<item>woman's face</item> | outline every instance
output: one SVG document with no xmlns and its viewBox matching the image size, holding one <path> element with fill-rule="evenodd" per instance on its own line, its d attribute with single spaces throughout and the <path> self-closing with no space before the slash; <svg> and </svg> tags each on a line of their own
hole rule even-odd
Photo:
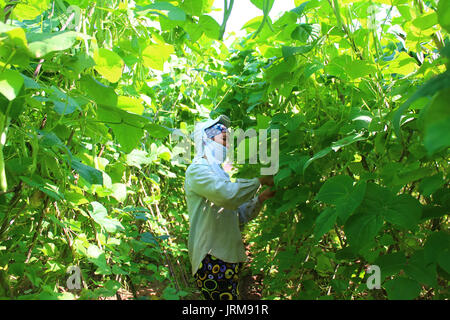
<svg viewBox="0 0 450 320">
<path fill-rule="evenodd" d="M 228 147 L 229 144 L 228 143 L 229 136 L 228 132 L 223 132 L 219 134 L 215 136 L 214 136 L 213 140 L 217 143 L 218 143 L 226 147 Z"/>
</svg>

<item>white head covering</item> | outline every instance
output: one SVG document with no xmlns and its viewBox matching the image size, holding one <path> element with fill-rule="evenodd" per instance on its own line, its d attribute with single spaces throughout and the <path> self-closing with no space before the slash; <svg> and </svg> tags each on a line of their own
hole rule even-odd
<svg viewBox="0 0 450 320">
<path fill-rule="evenodd" d="M 215 159 L 212 155 L 212 151 L 210 147 L 209 147 L 211 143 L 216 143 L 207 137 L 205 130 L 206 129 L 219 122 L 223 124 L 228 128 L 230 125 L 230 120 L 226 115 L 221 115 L 215 119 L 209 119 L 205 121 L 196 124 L 193 135 L 195 147 L 195 156 L 192 163 L 198 162 L 203 156 L 206 156 L 207 160 L 210 164 L 220 164 L 220 162 Z"/>
</svg>

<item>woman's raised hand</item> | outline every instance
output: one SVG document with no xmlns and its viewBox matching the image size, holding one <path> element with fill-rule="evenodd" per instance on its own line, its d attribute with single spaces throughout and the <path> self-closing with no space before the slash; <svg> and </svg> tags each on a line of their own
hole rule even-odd
<svg viewBox="0 0 450 320">
<path fill-rule="evenodd" d="M 259 182 L 260 180 L 261 185 L 271 186 L 275 185 L 274 184 L 273 176 L 271 175 L 269 176 L 265 176 L 259 177 Z"/>
</svg>

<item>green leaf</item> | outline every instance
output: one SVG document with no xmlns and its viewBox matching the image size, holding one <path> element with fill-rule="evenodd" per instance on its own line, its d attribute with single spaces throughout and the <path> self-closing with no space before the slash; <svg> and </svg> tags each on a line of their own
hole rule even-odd
<svg viewBox="0 0 450 320">
<path fill-rule="evenodd" d="M 12 70 L 7 69 L 0 73 L 0 93 L 2 94 L 10 101 L 14 100 L 18 95 L 24 83 L 24 79 L 18 71 Z"/>
<path fill-rule="evenodd" d="M 206 36 L 212 39 L 218 39 L 220 34 L 220 26 L 215 19 L 210 16 L 206 15 L 202 15 L 199 19 L 199 27 L 202 28 Z"/>
<path fill-rule="evenodd" d="M 300 16 L 302 15 L 305 9 L 308 4 L 309 1 L 306 1 L 302 3 L 295 8 L 291 10 L 293 12 Z"/>
<path fill-rule="evenodd" d="M 97 202 L 92 202 L 91 205 L 93 209 L 92 211 L 89 211 L 91 216 L 94 220 L 97 223 L 102 227 L 108 232 L 112 233 L 125 230 L 124 229 L 124 228 L 120 222 L 116 219 L 109 218 L 107 215 L 107 211 L 105 207 L 101 204 Z"/>
<path fill-rule="evenodd" d="M 360 250 L 370 246 L 383 225 L 383 220 L 381 216 L 377 213 L 365 211 L 361 211 L 349 217 L 347 221 L 344 226 L 344 230 L 350 245 L 355 251 L 360 251 Z"/>
<path fill-rule="evenodd" d="M 140 15 L 145 15 L 148 13 L 156 13 L 161 15 L 173 21 L 186 21 L 186 15 L 184 11 L 180 8 L 175 6 L 168 2 L 157 2 L 143 7 L 136 6 L 136 13 Z"/>
<path fill-rule="evenodd" d="M 106 86 L 89 76 L 84 76 L 80 81 L 81 89 L 85 92 L 87 96 L 93 100 L 97 105 L 104 105 L 114 107 L 116 107 L 118 102 L 118 97 L 115 92 L 113 88 Z"/>
<path fill-rule="evenodd" d="M 337 217 L 337 213 L 335 208 L 331 208 L 329 207 L 321 212 L 319 216 L 317 218 L 315 222 L 314 233 L 314 237 L 318 240 L 334 226 Z"/>
<path fill-rule="evenodd" d="M 122 75 L 122 71 L 124 66 L 124 62 L 120 56 L 116 53 L 112 51 L 103 48 L 99 48 L 98 50 L 94 52 L 94 56 L 93 57 L 96 64 L 94 67 L 96 71 L 100 73 L 107 80 L 112 83 L 118 82 Z"/>
<path fill-rule="evenodd" d="M 124 202 L 126 200 L 127 194 L 127 189 L 125 184 L 119 183 L 115 183 L 112 185 L 112 189 L 113 193 L 111 194 L 114 198 L 120 202 Z"/>
<path fill-rule="evenodd" d="M 392 253 L 379 256 L 375 261 L 373 265 L 377 265 L 380 267 L 381 275 L 382 280 L 389 276 L 395 275 L 399 273 L 405 267 L 406 263 L 406 258 L 404 252 L 395 252 L 397 253 Z"/>
<path fill-rule="evenodd" d="M 69 31 L 61 31 L 63 32 L 45 33 L 27 33 L 27 37 L 28 45 L 29 49 L 36 58 L 41 58 L 48 54 L 55 51 L 62 51 L 71 48 L 74 44 L 79 34 L 77 32 Z"/>
<path fill-rule="evenodd" d="M 263 10 L 264 6 L 264 2 L 268 0 L 250 0 L 250 2 L 258 8 L 258 9 Z M 269 0 L 269 4 L 268 11 L 270 11 L 274 3 L 274 0 Z"/>
<path fill-rule="evenodd" d="M 214 0 L 184 0 L 181 6 L 187 14 L 194 16 L 201 16 L 201 14 L 209 12 L 214 2 Z"/>
<path fill-rule="evenodd" d="M 431 12 L 423 14 L 423 15 L 416 18 L 411 22 L 414 26 L 423 30 L 429 29 L 438 23 L 438 17 L 436 13 L 437 12 Z"/>
<path fill-rule="evenodd" d="M 0 22 L 0 56 L 7 60 L 9 56 L 9 63 L 12 65 L 18 65 L 22 67 L 27 67 L 29 64 L 29 57 L 32 55 L 28 48 L 28 45 L 24 29 L 18 27 L 5 24 L 2 22 Z M 10 54 L 14 51 L 14 55 Z"/>
<path fill-rule="evenodd" d="M 312 45 L 307 45 L 296 47 L 286 46 L 282 46 L 282 53 L 284 58 L 286 59 L 290 57 L 291 56 L 298 54 L 303 54 L 307 53 L 312 50 L 315 46 L 315 44 L 310 44 Z"/>
<path fill-rule="evenodd" d="M 446 31 L 450 33 L 450 0 L 440 0 L 438 4 L 437 11 L 438 19 L 439 23 Z"/>
<path fill-rule="evenodd" d="M 130 152 L 126 157 L 126 161 L 127 165 L 132 166 L 134 166 L 140 169 L 141 169 L 141 165 L 146 165 L 151 164 L 155 159 L 156 161 L 156 157 L 150 157 L 148 153 L 147 152 L 143 150 L 139 150 L 135 149 Z"/>
<path fill-rule="evenodd" d="M 339 175 L 327 180 L 321 188 L 315 199 L 315 200 L 322 201 L 326 203 L 336 205 L 336 210 L 337 214 L 344 224 L 347 219 L 360 205 L 364 198 L 366 186 L 365 182 L 360 182 L 355 186 L 353 186 L 353 181 L 349 176 L 343 175 Z"/>
<path fill-rule="evenodd" d="M 386 220 L 387 221 L 395 225 L 403 228 L 410 229 L 414 228 L 418 223 L 420 219 L 422 213 L 422 209 L 421 205 L 419 201 L 408 194 L 402 194 L 390 199 L 384 199 L 380 201 L 380 206 L 379 210 Z"/>
<path fill-rule="evenodd" d="M 389 73 L 395 73 L 404 75 L 408 75 L 416 71 L 418 67 L 418 66 L 415 60 L 405 52 L 400 52 L 393 62 L 389 65 L 388 70 Z"/>
<path fill-rule="evenodd" d="M 433 287 L 437 286 L 437 282 L 436 263 L 426 263 L 424 256 L 424 250 L 418 250 L 411 256 L 407 264 L 404 269 L 406 275 L 417 281 L 422 284 Z"/>
<path fill-rule="evenodd" d="M 315 198 L 315 200 L 321 201 L 328 204 L 336 204 L 340 202 L 341 198 L 343 198 L 346 194 L 350 192 L 353 186 L 353 179 L 347 175 L 339 175 L 331 178 L 326 181 L 322 186 L 319 192 Z"/>
<path fill-rule="evenodd" d="M 107 275 L 111 274 L 111 270 L 107 263 L 105 255 L 106 254 L 95 245 L 90 245 L 87 250 L 87 252 L 88 260 L 96 265 L 98 268 L 95 273 L 98 274 Z"/>
<path fill-rule="evenodd" d="M 376 73 L 377 70 L 373 64 L 367 61 L 359 60 L 352 60 L 351 56 L 345 55 L 339 55 L 330 61 L 330 63 L 325 67 L 325 71 L 330 75 L 334 75 L 341 78 L 347 75 L 349 76 L 351 80 L 357 79 L 368 75 Z"/>
<path fill-rule="evenodd" d="M 137 147 L 145 131 L 141 129 L 134 126 L 123 124 L 109 124 L 113 130 L 115 136 L 121 147 L 124 153 L 128 153 Z"/>
<path fill-rule="evenodd" d="M 445 270 L 446 272 L 450 274 L 450 248 L 447 248 L 439 254 L 438 258 L 438 262 L 439 266 Z"/>
<path fill-rule="evenodd" d="M 448 251 L 450 247 L 450 235 L 446 232 L 441 231 L 437 232 L 434 232 L 427 240 L 424 247 L 424 259 L 426 263 L 435 263 L 439 262 L 439 258 L 442 252 Z"/>
<path fill-rule="evenodd" d="M 366 140 L 367 138 L 363 137 L 363 133 L 356 133 L 348 136 L 344 138 L 332 143 L 331 146 L 324 149 L 318 152 L 305 163 L 303 169 L 303 173 L 304 173 L 307 167 L 314 161 L 325 156 L 332 151 L 337 151 L 342 147 L 344 147 L 358 141 Z"/>
<path fill-rule="evenodd" d="M 92 184 L 96 184 L 103 185 L 103 177 L 102 172 L 92 167 L 86 165 L 82 163 L 77 159 L 73 158 L 70 163 L 73 170 L 74 170 L 89 183 Z"/>
<path fill-rule="evenodd" d="M 422 97 L 432 96 L 439 91 L 450 87 L 450 71 L 447 71 L 429 80 L 417 90 L 414 93 L 410 98 L 398 108 L 394 114 L 392 121 L 395 133 L 398 137 L 403 138 L 400 130 L 400 124 L 403 114 L 409 107 L 414 101 Z M 432 135 L 434 132 L 432 129 Z M 433 145 L 430 146 L 433 147 Z"/>
<path fill-rule="evenodd" d="M 291 172 L 290 168 L 282 168 L 274 177 L 274 182 L 275 186 L 279 186 L 280 183 L 285 179 L 291 176 Z"/>
<path fill-rule="evenodd" d="M 450 145 L 450 110 L 449 106 L 450 94 L 450 89 L 446 89 L 441 91 L 432 101 L 428 108 L 424 109 L 423 122 L 424 120 L 424 144 L 429 155 L 449 147 Z"/>
<path fill-rule="evenodd" d="M 411 300 L 417 297 L 420 293 L 421 287 L 417 281 L 407 278 L 402 277 L 398 277 L 393 280 L 388 280 L 383 286 L 386 290 L 389 300 Z"/>
<path fill-rule="evenodd" d="M 166 44 L 152 44 L 143 49 L 142 56 L 143 62 L 146 67 L 152 68 L 160 71 L 164 71 L 164 62 L 167 61 L 171 54 L 174 53 L 174 49 L 172 45 Z"/>
<path fill-rule="evenodd" d="M 118 99 L 117 107 L 125 111 L 133 113 L 140 115 L 142 115 L 145 109 L 143 103 L 135 98 L 131 97 L 123 96 L 119 96 Z"/>
<path fill-rule="evenodd" d="M 419 186 L 419 190 L 422 195 L 426 197 L 430 196 L 432 194 L 437 190 L 444 185 L 445 181 L 443 177 L 442 171 L 437 174 L 429 177 L 424 178 L 421 182 Z"/>
</svg>

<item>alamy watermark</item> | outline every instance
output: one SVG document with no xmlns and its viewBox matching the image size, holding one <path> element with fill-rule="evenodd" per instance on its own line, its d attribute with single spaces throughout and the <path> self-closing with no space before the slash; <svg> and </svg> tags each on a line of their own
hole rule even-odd
<svg viewBox="0 0 450 320">
<path fill-rule="evenodd" d="M 81 271 L 79 267 L 77 266 L 71 266 L 67 269 L 69 270 L 66 272 L 71 274 L 68 278 L 66 282 L 66 285 L 69 290 L 80 290 L 81 288 Z"/>
<path fill-rule="evenodd" d="M 367 270 L 366 272 L 367 274 L 371 274 L 368 278 L 366 282 L 367 287 L 369 290 L 376 289 L 380 289 L 381 287 L 381 274 L 380 267 L 377 265 L 370 265 Z"/>
<path fill-rule="evenodd" d="M 249 129 L 245 131 L 241 129 L 228 129 L 229 134 L 228 139 L 229 145 L 226 163 L 237 164 L 251 164 L 255 164 L 259 163 L 268 167 L 261 167 L 260 171 L 261 175 L 275 175 L 279 169 L 279 129 L 259 129 L 258 132 L 254 129 Z M 175 130 L 171 135 L 172 141 L 178 141 L 173 150 L 173 160 L 183 164 L 188 164 L 193 160 L 192 145 L 194 141 L 195 153 L 197 153 L 199 144 L 202 144 L 201 137 L 194 137 L 193 140 L 179 130 Z M 268 145 L 270 141 L 270 156 Z"/>
</svg>

